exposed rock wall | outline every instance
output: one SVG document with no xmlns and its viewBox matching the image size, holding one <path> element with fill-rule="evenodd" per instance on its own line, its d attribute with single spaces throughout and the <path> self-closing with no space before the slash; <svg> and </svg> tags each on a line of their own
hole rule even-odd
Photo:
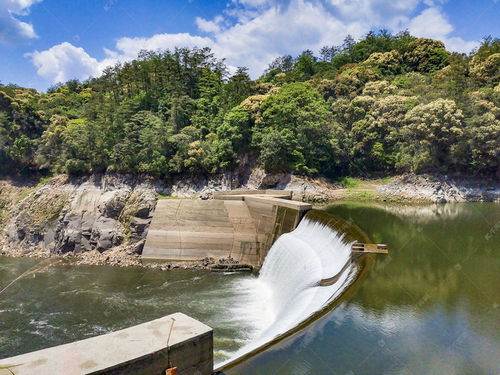
<svg viewBox="0 0 500 375">
<path fill-rule="evenodd" d="M 156 193 L 152 184 L 123 176 L 103 175 L 71 180 L 61 176 L 36 189 L 19 203 L 11 213 L 12 218 L 6 227 L 7 241 L 13 246 L 28 248 L 35 246 L 42 247 L 54 253 L 80 252 L 94 250 L 103 251 L 122 244 L 130 244 L 132 250 L 140 251 L 140 246 L 150 221 L 150 214 L 156 203 Z"/>
<path fill-rule="evenodd" d="M 500 187 L 498 181 L 475 179 L 466 179 L 458 177 L 448 176 L 444 176 L 440 177 L 424 175 L 407 175 L 396 178 L 390 183 L 379 188 L 379 192 L 385 195 L 397 197 L 403 199 L 412 200 L 429 201 L 438 203 L 453 202 L 481 201 L 500 202 Z"/>
</svg>

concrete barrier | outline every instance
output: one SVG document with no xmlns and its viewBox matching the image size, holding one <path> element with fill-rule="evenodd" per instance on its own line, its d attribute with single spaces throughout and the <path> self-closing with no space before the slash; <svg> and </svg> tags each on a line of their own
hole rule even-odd
<svg viewBox="0 0 500 375">
<path fill-rule="evenodd" d="M 177 367 L 178 375 L 208 375 L 213 373 L 213 332 L 211 328 L 181 313 L 176 313 L 171 315 L 132 327 L 95 337 L 0 360 L 0 375 L 60 375 L 116 374 L 127 375 L 138 374 L 159 375 L 165 375 L 166 369 L 170 367 Z M 11 369 L 4 369 L 8 365 Z"/>
<path fill-rule="evenodd" d="M 199 261 L 208 257 L 219 259 L 231 257 L 239 263 L 255 266 L 261 266 L 269 249 L 277 238 L 282 234 L 293 230 L 306 212 L 313 208 L 310 204 L 291 200 L 291 191 L 267 190 L 265 191 L 237 191 L 216 193 L 213 200 L 171 199 L 158 201 L 148 233 L 142 255 L 143 261 Z"/>
</svg>

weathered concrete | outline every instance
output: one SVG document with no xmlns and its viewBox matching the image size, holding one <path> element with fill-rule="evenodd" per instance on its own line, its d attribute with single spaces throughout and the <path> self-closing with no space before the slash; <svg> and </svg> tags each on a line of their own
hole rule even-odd
<svg viewBox="0 0 500 375">
<path fill-rule="evenodd" d="M 176 313 L 171 315 L 129 328 L 103 335 L 5 359 L 0 360 L 0 367 L 11 366 L 10 371 L 6 369 L 0 370 L 0 375 L 46 375 L 53 374 L 76 375 L 99 374 L 131 374 L 164 375 L 167 367 L 177 367 L 179 375 L 208 375 L 213 373 L 213 332 L 211 328 L 181 313 Z"/>
<path fill-rule="evenodd" d="M 279 236 L 294 229 L 304 214 L 313 207 L 309 204 L 289 200 L 292 192 L 270 190 L 266 191 L 238 191 L 215 194 L 213 200 L 170 199 L 158 201 L 142 255 L 142 260 L 198 261 L 208 257 L 219 259 L 230 257 L 240 263 L 257 266 L 261 265 L 268 250 Z"/>
</svg>

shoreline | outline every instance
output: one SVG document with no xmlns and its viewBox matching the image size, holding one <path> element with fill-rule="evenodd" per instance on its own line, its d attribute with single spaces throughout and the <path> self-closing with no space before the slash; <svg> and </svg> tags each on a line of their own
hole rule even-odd
<svg viewBox="0 0 500 375">
<path fill-rule="evenodd" d="M 304 177 L 287 174 L 267 174 L 257 168 L 243 182 L 226 175 L 213 176 L 209 179 L 192 177 L 172 182 L 167 182 L 139 176 L 112 174 L 97 175 L 75 178 L 61 175 L 39 184 L 8 180 L 0 180 L 0 233 L 0 254 L 13 257 L 56 258 L 71 260 L 75 265 L 105 265 L 125 267 L 132 266 L 167 270 L 176 268 L 195 269 L 208 269 L 219 262 L 214 259 L 207 259 L 197 262 L 142 263 L 140 257 L 152 216 L 158 200 L 172 198 L 211 199 L 216 191 L 275 189 L 292 191 L 292 199 L 309 202 L 319 209 L 346 201 L 365 203 L 408 205 L 439 205 L 445 202 L 485 201 L 500 202 L 500 188 L 497 182 L 444 176 L 440 178 L 423 175 L 408 175 L 379 179 L 361 179 L 347 178 L 342 181 L 344 185 L 321 178 Z"/>
<path fill-rule="evenodd" d="M 157 262 L 154 261 L 142 262 L 140 255 L 132 251 L 136 244 L 117 246 L 101 252 L 94 250 L 75 253 L 70 252 L 63 254 L 53 253 L 48 248 L 44 248 L 40 246 L 35 246 L 23 247 L 25 246 L 14 247 L 12 244 L 6 243 L 5 237 L 0 240 L 0 256 L 12 258 L 30 258 L 43 260 L 50 259 L 64 262 L 71 266 L 100 266 L 123 267 L 137 267 L 141 268 L 168 271 L 177 269 L 190 270 L 203 270 L 215 272 L 213 266 L 238 264 L 233 259 L 223 259 L 217 260 L 213 258 L 206 258 L 199 261 L 185 262 L 177 262 L 173 261 Z M 378 199 L 354 200 L 337 199 L 331 201 L 315 204 L 312 209 L 324 209 L 329 206 L 347 203 L 352 203 L 397 206 L 401 207 L 408 206 L 420 207 L 424 209 L 429 208 L 441 209 L 449 204 L 464 203 L 482 203 L 480 202 L 454 202 L 445 204 L 425 201 L 405 200 L 382 200 Z M 487 202 L 490 203 L 500 203 L 498 202 Z"/>
<path fill-rule="evenodd" d="M 212 266 L 234 264 L 233 259 L 222 259 L 218 261 L 213 258 L 206 258 L 199 261 L 187 262 L 142 262 L 139 254 L 128 254 L 126 246 L 121 246 L 109 249 L 101 253 L 95 250 L 77 253 L 69 253 L 63 254 L 51 253 L 49 249 L 38 247 L 25 248 L 19 247 L 15 248 L 3 242 L 0 242 L 0 256 L 12 258 L 28 258 L 44 260 L 49 259 L 65 262 L 72 266 L 100 266 L 123 267 L 134 267 L 167 271 L 176 269 L 193 270 L 203 270 L 212 271 Z"/>
</svg>

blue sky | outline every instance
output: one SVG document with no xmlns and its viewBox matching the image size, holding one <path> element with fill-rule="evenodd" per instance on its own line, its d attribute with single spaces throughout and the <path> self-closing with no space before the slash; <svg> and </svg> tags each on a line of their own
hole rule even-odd
<svg viewBox="0 0 500 375">
<path fill-rule="evenodd" d="M 133 59 L 140 49 L 165 49 L 177 46 L 198 47 L 208 46 L 231 67 L 248 66 L 253 77 L 257 77 L 272 59 L 281 54 L 297 54 L 306 49 L 318 50 L 324 45 L 340 44 L 348 33 L 358 38 L 371 29 L 386 28 L 394 32 L 408 28 L 413 35 L 443 40 L 449 50 L 467 52 L 475 48 L 482 37 L 488 35 L 499 36 L 499 1 L 490 0 L 248 0 L 10 0 L 0 0 L 0 82 L 17 84 L 44 90 L 55 83 L 73 78 L 82 79 L 98 75 L 108 65 Z"/>
</svg>

